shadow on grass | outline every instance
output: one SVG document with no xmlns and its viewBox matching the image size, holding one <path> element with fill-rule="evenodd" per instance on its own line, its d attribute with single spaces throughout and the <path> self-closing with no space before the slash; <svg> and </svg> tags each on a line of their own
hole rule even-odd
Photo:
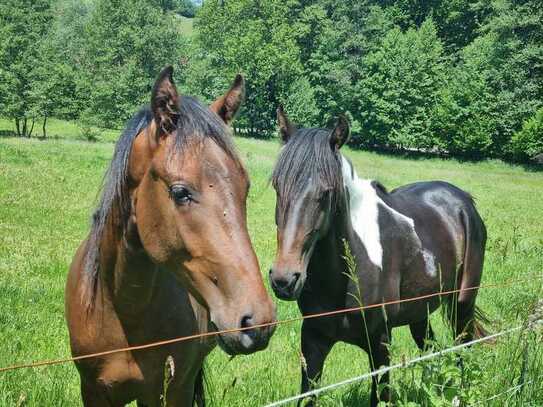
<svg viewBox="0 0 543 407">
<path fill-rule="evenodd" d="M 439 159 L 445 161 L 452 161 L 460 163 L 460 164 L 465 163 L 477 164 L 489 160 L 500 160 L 507 164 L 516 165 L 521 167 L 528 172 L 543 172 L 543 162 L 529 161 L 525 162 L 512 160 L 507 161 L 500 158 L 494 157 L 471 156 L 453 155 L 447 153 L 430 151 L 404 150 L 391 149 L 353 145 L 349 147 L 354 151 L 367 151 L 383 157 L 392 157 L 415 161 L 422 161 L 432 159 Z"/>
<path fill-rule="evenodd" d="M 543 172 L 543 164 L 535 163 L 521 163 L 523 164 L 519 164 L 525 171 L 530 172 Z"/>
<path fill-rule="evenodd" d="M 15 131 L 11 130 L 6 130 L 2 129 L 1 131 L 0 129 L 0 137 L 4 138 L 11 137 L 17 137 L 17 135 Z"/>
<path fill-rule="evenodd" d="M 393 157 L 416 161 L 422 161 L 430 159 L 440 159 L 446 161 L 452 161 L 460 163 L 470 163 L 474 164 L 495 159 L 501 160 L 507 164 L 517 165 L 529 172 L 543 172 L 543 158 L 539 159 L 542 162 L 532 161 L 504 160 L 498 157 L 486 157 L 477 154 L 465 155 L 453 155 L 449 153 L 441 151 L 410 150 L 372 146 L 350 144 L 352 151 L 368 151 L 384 157 Z M 234 133 L 237 137 L 268 141 L 277 139 L 277 135 L 275 131 L 266 131 L 254 129 L 253 130 L 234 127 Z"/>
<path fill-rule="evenodd" d="M 64 139 L 56 135 L 55 135 L 44 137 L 42 135 L 38 134 L 34 134 L 30 136 L 22 137 L 24 136 L 18 136 L 15 131 L 7 130 L 0 130 L 0 138 L 15 138 L 28 140 L 32 139 L 33 140 L 45 141 L 50 140 L 55 140 Z M 63 138 L 67 140 L 70 140 L 67 138 Z"/>
</svg>

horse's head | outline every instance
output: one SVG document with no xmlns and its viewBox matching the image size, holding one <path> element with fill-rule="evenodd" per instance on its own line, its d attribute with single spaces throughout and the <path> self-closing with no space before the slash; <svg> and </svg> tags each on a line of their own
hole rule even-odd
<svg viewBox="0 0 543 407">
<path fill-rule="evenodd" d="M 264 286 L 257 259 L 248 234 L 246 219 L 246 202 L 249 186 L 248 176 L 234 149 L 227 124 L 231 121 L 242 101 L 244 90 L 244 79 L 238 75 L 229 91 L 207 108 L 193 98 L 179 95 L 172 79 L 172 68 L 165 68 L 153 88 L 151 103 L 153 122 L 135 140 L 129 163 L 129 176 L 136 187 L 132 196 L 134 212 L 133 217 L 141 243 L 151 259 L 163 269 L 172 272 L 197 300 L 209 310 L 211 322 L 220 330 L 244 328 L 275 321 L 275 307 Z M 229 354 L 248 353 L 265 348 L 273 332 L 271 326 L 220 335 L 219 344 Z"/>
<path fill-rule="evenodd" d="M 281 138 L 284 144 L 273 172 L 272 182 L 277 194 L 276 212 L 277 238 L 278 249 L 275 262 L 270 271 L 270 282 L 275 293 L 280 299 L 293 300 L 299 297 L 307 276 L 307 267 L 317 241 L 327 234 L 335 211 L 340 190 L 343 186 L 341 159 L 339 149 L 349 138 L 349 124 L 342 116 L 338 121 L 333 130 L 315 129 L 298 129 L 288 121 L 287 117 L 280 106 L 277 112 Z"/>
</svg>

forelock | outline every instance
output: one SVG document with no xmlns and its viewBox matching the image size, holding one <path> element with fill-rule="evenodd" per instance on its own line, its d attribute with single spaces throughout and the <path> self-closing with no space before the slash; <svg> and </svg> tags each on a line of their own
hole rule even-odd
<svg viewBox="0 0 543 407">
<path fill-rule="evenodd" d="M 317 191 L 332 190 L 333 205 L 334 209 L 337 204 L 337 196 L 340 189 L 343 184 L 341 166 L 341 158 L 338 152 L 333 150 L 329 143 L 329 137 L 330 131 L 325 129 L 313 128 L 309 129 L 299 129 L 283 147 L 280 153 L 272 175 L 272 183 L 278 193 L 281 205 L 286 209 L 311 183 Z"/>
</svg>

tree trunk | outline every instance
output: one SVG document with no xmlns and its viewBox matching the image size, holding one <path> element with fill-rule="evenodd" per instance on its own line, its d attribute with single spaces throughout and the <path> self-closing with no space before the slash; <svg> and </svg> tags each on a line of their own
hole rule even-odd
<svg viewBox="0 0 543 407">
<path fill-rule="evenodd" d="M 42 130 L 42 136 L 45 140 L 46 136 L 46 129 L 47 115 L 44 115 Z"/>
<path fill-rule="evenodd" d="M 15 120 L 17 135 L 19 137 L 21 137 L 20 126 L 20 121 L 17 117 Z"/>
<path fill-rule="evenodd" d="M 23 125 L 22 132 L 21 136 L 24 137 L 28 136 L 27 135 L 27 119 L 26 116 L 23 120 Z"/>
<path fill-rule="evenodd" d="M 32 125 L 28 134 L 28 138 L 30 138 L 32 134 L 34 127 L 35 123 L 35 119 L 33 117 L 32 121 Z"/>
</svg>

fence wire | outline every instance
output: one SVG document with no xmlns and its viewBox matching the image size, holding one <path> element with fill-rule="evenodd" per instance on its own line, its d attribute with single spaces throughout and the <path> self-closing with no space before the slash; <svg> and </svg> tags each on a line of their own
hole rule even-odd
<svg viewBox="0 0 543 407">
<path fill-rule="evenodd" d="M 375 370 L 368 373 L 315 389 L 301 394 L 280 400 L 267 405 L 264 407 L 272 407 L 281 406 L 288 403 L 299 400 L 338 388 L 347 385 L 365 380 L 389 372 L 389 371 L 402 368 L 452 352 L 457 351 L 478 343 L 485 342 L 520 330 L 524 327 L 522 325 L 494 334 L 490 335 L 457 345 L 443 350 L 420 356 L 411 360 Z"/>
</svg>

